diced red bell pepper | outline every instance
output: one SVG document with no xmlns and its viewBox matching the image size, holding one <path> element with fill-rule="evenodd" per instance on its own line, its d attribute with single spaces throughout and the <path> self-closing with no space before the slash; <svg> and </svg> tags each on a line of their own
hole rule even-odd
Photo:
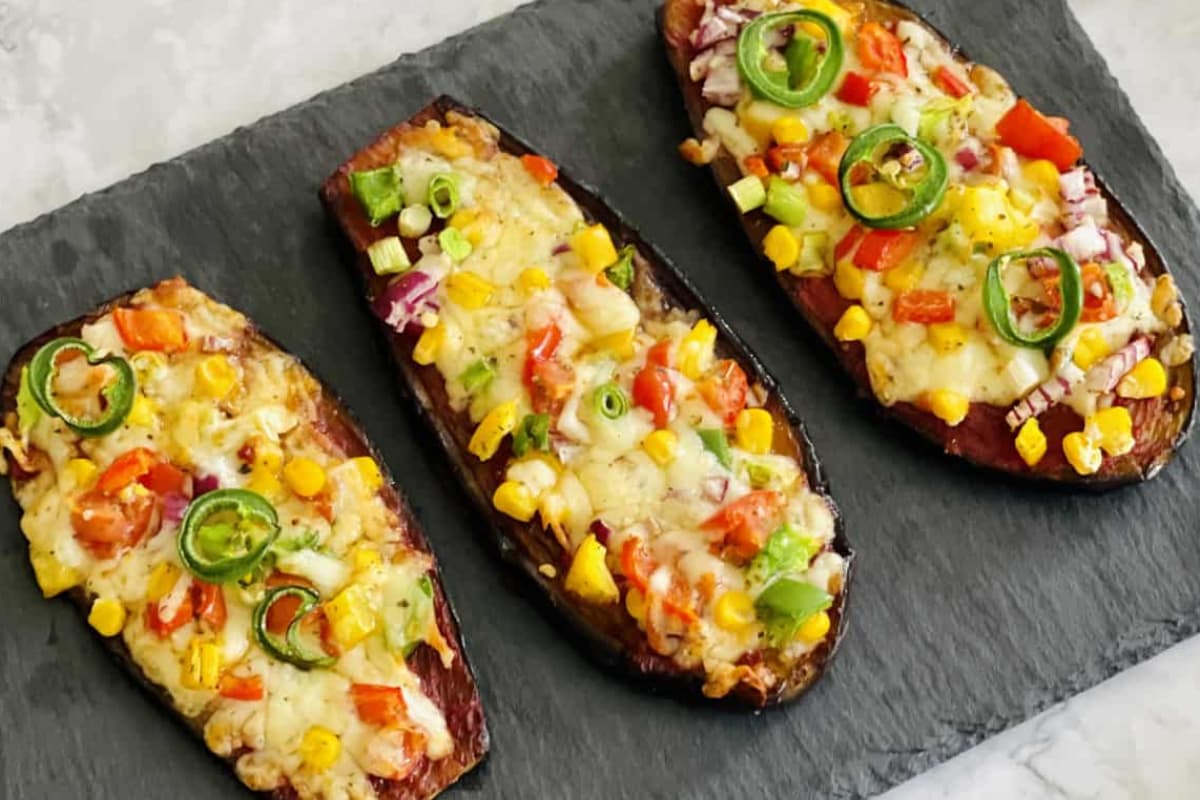
<svg viewBox="0 0 1200 800">
<path fill-rule="evenodd" d="M 782 172 L 787 169 L 789 164 L 796 164 L 802 169 L 807 163 L 807 147 L 803 145 L 793 144 L 771 146 L 767 153 L 767 161 L 770 168 L 776 172 Z"/>
<path fill-rule="evenodd" d="M 549 413 L 555 411 L 570 394 L 574 384 L 574 372 L 570 367 L 553 360 L 563 334 L 557 324 L 553 323 L 528 334 L 526 356 L 523 373 L 524 384 L 530 393 L 533 410 L 538 413 Z"/>
<path fill-rule="evenodd" d="M 654 364 L 648 364 L 635 375 L 633 387 L 633 399 L 635 404 L 650 411 L 654 418 L 656 428 L 665 428 L 669 423 L 675 406 L 674 397 L 675 389 L 667 369 Z"/>
<path fill-rule="evenodd" d="M 241 677 L 226 673 L 220 677 L 218 685 L 218 692 L 220 696 L 230 699 L 245 701 L 257 701 L 262 699 L 264 695 L 264 688 L 262 676 L 256 675 Z"/>
<path fill-rule="evenodd" d="M 161 615 L 161 601 L 148 603 L 146 610 L 146 626 L 159 637 L 164 638 L 194 619 L 194 613 L 191 592 L 189 591 L 183 595 L 182 599 L 172 616 L 165 618 Z"/>
<path fill-rule="evenodd" d="M 912 252 L 920 241 L 920 235 L 914 231 L 892 230 L 872 230 L 863 239 L 853 257 L 853 263 L 861 269 L 873 271 L 884 271 L 899 266 Z"/>
<path fill-rule="evenodd" d="M 972 92 L 971 86 L 963 80 L 949 67 L 941 64 L 934 72 L 933 79 L 934 84 L 947 94 L 956 99 L 961 99 Z"/>
<path fill-rule="evenodd" d="M 158 495 L 163 496 L 174 493 L 190 498 L 192 494 L 192 479 L 189 474 L 169 463 L 159 460 L 152 464 L 146 472 L 137 479 L 141 485 Z"/>
<path fill-rule="evenodd" d="M 898 293 L 893 303 L 892 316 L 895 321 L 928 324 L 947 322 L 953 321 L 955 316 L 955 297 L 951 292 L 943 290 L 921 289 L 912 289 Z"/>
<path fill-rule="evenodd" d="M 281 636 L 285 634 L 288 627 L 294 618 L 302 602 L 300 598 L 293 596 L 286 596 L 279 599 L 271 605 L 267 612 L 266 625 L 267 630 L 274 635 Z M 311 589 L 315 588 L 309 580 L 300 576 L 278 571 L 269 575 L 265 583 L 267 588 L 275 588 L 283 586 L 299 586 Z"/>
<path fill-rule="evenodd" d="M 133 351 L 148 351 L 175 352 L 186 349 L 188 343 L 183 317 L 178 311 L 167 309 L 118 308 L 113 313 L 114 322 L 123 341 Z"/>
<path fill-rule="evenodd" d="M 846 76 L 837 93 L 838 99 L 848 104 L 863 107 L 868 107 L 872 98 L 879 88 L 876 84 L 861 74 L 851 71 Z"/>
<path fill-rule="evenodd" d="M 829 131 L 814 138 L 807 148 L 807 155 L 808 167 L 814 170 L 819 174 L 830 184 L 835 187 L 839 186 L 838 172 L 842 158 L 849 146 L 849 139 L 837 131 Z"/>
<path fill-rule="evenodd" d="M 382 727 L 387 727 L 401 723 L 407 718 L 407 709 L 402 690 L 398 687 L 370 684 L 360 684 L 356 683 L 351 685 L 351 696 L 360 719 L 367 724 Z"/>
<path fill-rule="evenodd" d="M 648 348 L 646 359 L 647 365 L 655 365 L 670 369 L 674 363 L 671 358 L 673 345 L 669 339 L 665 339 Z"/>
<path fill-rule="evenodd" d="M 834 248 L 835 261 L 840 261 L 850 255 L 863 237 L 865 230 L 862 226 L 854 225 L 842 238 Z"/>
<path fill-rule="evenodd" d="M 1069 170 L 1082 156 L 1082 145 L 1067 132 L 1067 121 L 1056 118 L 1047 118 L 1023 98 L 997 122 L 997 132 L 1002 143 L 1010 147 L 1019 154 L 1029 158 L 1050 160 L 1062 172 Z"/>
<path fill-rule="evenodd" d="M 869 21 L 859 28 L 856 50 L 863 67 L 876 72 L 888 72 L 904 77 L 908 76 L 907 62 L 900 39 L 893 33 L 877 22 Z"/>
<path fill-rule="evenodd" d="M 756 176 L 760 178 L 766 178 L 770 174 L 765 161 L 761 155 L 751 155 L 743 158 L 743 165 L 748 173 Z"/>
<path fill-rule="evenodd" d="M 701 524 L 701 528 L 721 534 L 726 545 L 738 556 L 745 559 L 752 558 L 761 548 L 774 520 L 786 506 L 786 498 L 781 492 L 770 490 L 759 490 L 750 492 L 727 505 Z"/>
<path fill-rule="evenodd" d="M 528 173 L 541 185 L 547 186 L 553 183 L 558 175 L 558 167 L 548 159 L 537 155 L 527 154 L 521 156 L 520 160 Z"/>
<path fill-rule="evenodd" d="M 148 474 L 151 468 L 158 460 L 157 453 L 147 448 L 139 447 L 130 450 L 117 457 L 99 477 L 95 489 L 104 494 L 113 495 Z"/>
<path fill-rule="evenodd" d="M 748 391 L 748 381 L 745 373 L 737 362 L 731 359 L 725 359 L 718 362 L 708 374 L 696 384 L 697 391 L 713 411 L 720 415 L 726 426 L 731 426 L 735 423 L 738 413 L 745 408 Z"/>
<path fill-rule="evenodd" d="M 197 618 L 206 623 L 215 631 L 219 631 L 224 628 L 227 618 L 227 609 L 222 588 L 221 586 L 197 580 L 193 582 L 192 590 L 194 613 Z"/>
</svg>

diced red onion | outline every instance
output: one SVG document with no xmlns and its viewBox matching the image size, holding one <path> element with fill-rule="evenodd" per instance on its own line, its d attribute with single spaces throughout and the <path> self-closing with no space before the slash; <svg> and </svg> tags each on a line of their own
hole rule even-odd
<svg viewBox="0 0 1200 800">
<path fill-rule="evenodd" d="M 1043 256 L 1038 256 L 1028 260 L 1027 265 L 1027 269 L 1031 277 L 1037 280 L 1056 275 L 1060 272 L 1057 262 L 1051 258 Z"/>
<path fill-rule="evenodd" d="M 437 282 L 427 274 L 419 270 L 413 270 L 404 274 L 397 280 L 388 286 L 375 301 L 374 306 L 375 313 L 397 332 L 402 334 L 408 325 L 418 321 L 421 314 L 430 309 L 430 299 L 437 288 Z"/>
<path fill-rule="evenodd" d="M 738 34 L 740 23 L 725 19 L 719 16 L 714 15 L 702 20 L 692 35 L 692 45 L 698 51 L 706 49 L 721 41 L 735 38 Z"/>
<path fill-rule="evenodd" d="M 600 544 L 607 546 L 612 532 L 610 528 L 601 519 L 596 519 L 589 525 L 589 532 L 592 533 Z"/>
<path fill-rule="evenodd" d="M 955 161 L 965 170 L 969 172 L 973 170 L 980 164 L 981 160 L 979 155 L 972 147 L 963 147 L 956 152 L 955 157 Z"/>
<path fill-rule="evenodd" d="M 1120 237 L 1113 231 L 1105 229 L 1102 233 L 1106 243 L 1106 250 L 1103 257 L 1108 261 L 1122 263 L 1132 268 L 1132 263 L 1124 251 Z"/>
<path fill-rule="evenodd" d="M 1090 174 L 1083 166 L 1059 175 L 1059 182 L 1060 193 L 1065 201 L 1069 203 L 1081 202 L 1087 197 Z M 1091 184 L 1094 188 L 1094 179 Z"/>
<path fill-rule="evenodd" d="M 1076 383 L 1083 379 L 1085 373 L 1069 359 L 1063 364 L 1058 373 L 1031 391 L 1010 410 L 1005 419 L 1011 429 L 1017 429 L 1028 419 L 1039 415 L 1062 400 Z"/>
<path fill-rule="evenodd" d="M 171 492 L 163 497 L 163 515 L 166 520 L 177 523 L 181 521 L 185 510 L 189 503 L 188 498 L 182 494 L 175 492 Z"/>
<path fill-rule="evenodd" d="M 1089 391 L 1107 393 L 1116 387 L 1122 377 L 1150 354 L 1150 340 L 1139 336 L 1089 370 L 1086 377 L 1086 386 Z"/>
<path fill-rule="evenodd" d="M 780 176 L 784 179 L 790 181 L 797 181 L 801 177 L 802 167 L 800 163 L 793 161 L 788 161 L 784 169 L 780 172 Z"/>
<path fill-rule="evenodd" d="M 715 6 L 715 12 L 717 16 L 728 21 L 743 24 L 760 16 L 761 12 L 751 9 L 735 9 L 729 6 L 721 5 Z"/>
<path fill-rule="evenodd" d="M 552 251 L 552 255 L 560 255 L 566 253 L 570 251 L 570 245 L 564 242 L 556 246 Z"/>
<path fill-rule="evenodd" d="M 1058 238 L 1058 246 L 1080 263 L 1094 258 L 1105 252 L 1107 246 L 1104 238 L 1094 224 L 1089 220 Z"/>
<path fill-rule="evenodd" d="M 194 497 L 198 497 L 202 495 L 220 488 L 219 478 L 215 475 L 204 474 L 195 476 L 193 480 L 193 491 Z"/>
<path fill-rule="evenodd" d="M 206 335 L 201 338 L 200 345 L 201 352 L 208 353 L 230 353 L 237 349 L 237 343 L 233 337 L 210 335 Z"/>
<path fill-rule="evenodd" d="M 1131 259 L 1139 273 L 1146 268 L 1146 260 L 1143 246 L 1138 242 L 1132 242 L 1129 246 L 1126 251 L 1127 256 Z"/>
<path fill-rule="evenodd" d="M 714 475 L 703 480 L 702 487 L 702 492 L 705 498 L 710 500 L 715 503 L 722 503 L 728 490 L 729 480 L 727 477 Z"/>
<path fill-rule="evenodd" d="M 723 106 L 731 106 L 737 103 L 741 95 L 741 82 L 735 63 L 724 63 L 719 67 L 710 69 L 702 89 L 703 98 L 716 105 Z"/>
</svg>

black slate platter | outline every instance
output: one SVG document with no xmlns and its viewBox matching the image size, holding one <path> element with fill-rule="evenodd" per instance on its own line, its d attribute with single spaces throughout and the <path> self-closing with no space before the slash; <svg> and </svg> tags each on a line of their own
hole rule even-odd
<svg viewBox="0 0 1200 800">
<path fill-rule="evenodd" d="M 680 163 L 673 149 L 689 130 L 656 33 L 650 0 L 563 0 L 537 3 L 254 125 L 0 236 L 0 357 L 6 359 L 24 340 L 118 292 L 178 273 L 249 314 L 339 391 L 365 424 L 412 500 L 440 558 L 480 680 L 494 741 L 490 762 L 451 794 L 457 797 L 854 797 L 879 792 L 1200 629 L 1199 449 L 1193 444 L 1154 482 L 1101 496 L 1025 487 L 967 469 L 872 414 L 767 281 L 706 173 Z M 601 193 L 686 270 L 775 372 L 812 433 L 860 556 L 849 634 L 829 675 L 797 705 L 754 717 L 648 695 L 596 670 L 504 574 L 443 461 L 400 394 L 333 229 L 315 195 L 320 181 L 349 154 L 441 92 L 452 93 L 521 134 Z M 0 796 L 8 798 L 241 797 L 234 779 L 113 665 L 67 602 L 43 602 L 32 579 L 15 504 L 5 491 L 0 503 L 0 718 Z M 920 1 L 915 6 L 978 59 L 997 67 L 1043 108 L 1071 117 L 1093 165 L 1135 212 L 1172 265 L 1186 296 L 1197 298 L 1200 280 L 1189 246 L 1200 240 L 1200 217 L 1062 0 Z"/>
</svg>

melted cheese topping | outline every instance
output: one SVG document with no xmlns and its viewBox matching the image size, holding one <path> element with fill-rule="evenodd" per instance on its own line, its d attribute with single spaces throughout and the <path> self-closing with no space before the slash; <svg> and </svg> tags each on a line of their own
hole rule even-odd
<svg viewBox="0 0 1200 800">
<path fill-rule="evenodd" d="M 202 722 L 207 745 L 221 757 L 235 757 L 238 775 L 250 788 L 266 791 L 290 784 L 301 798 L 374 798 L 370 776 L 401 777 L 422 757 L 439 760 L 453 752 L 454 744 L 440 709 L 424 694 L 420 678 L 407 667 L 402 648 L 387 641 L 387 597 L 405 606 L 432 565 L 430 557 L 405 546 L 400 521 L 379 494 L 379 471 L 370 459 L 351 459 L 324 434 L 317 407 L 320 387 L 295 358 L 252 339 L 246 318 L 178 282 L 169 282 L 134 297 L 132 307 L 172 309 L 182 314 L 190 347 L 172 354 L 134 350 L 125 343 L 110 313 L 84 327 L 80 337 L 98 350 L 129 358 L 138 376 L 138 402 L 124 425 L 107 437 L 80 439 L 56 418 L 43 414 L 29 432 L 26 447 L 39 469 L 32 479 L 17 484 L 17 497 L 25 512 L 21 524 L 44 590 L 48 595 L 81 583 L 98 606 L 119 604 L 120 635 L 144 675 L 167 691 L 179 713 Z M 277 509 L 281 531 L 268 559 L 293 582 L 315 586 L 325 604 L 352 589 L 361 593 L 366 635 L 335 639 L 341 652 L 333 667 L 303 670 L 275 658 L 257 644 L 250 617 L 266 591 L 261 576 L 217 587 L 227 618 L 219 624 L 188 614 L 196 583 L 181 563 L 176 547 L 181 507 L 187 498 L 155 497 L 160 524 L 111 557 L 99 557 L 77 527 L 76 510 L 82 498 L 96 494 L 96 482 L 118 457 L 142 447 L 190 476 L 190 482 L 214 481 L 222 488 L 245 487 L 264 495 Z M 350 692 L 353 684 L 387 685 L 403 697 L 406 713 L 385 726 L 360 718 Z M 313 497 L 299 495 L 286 468 L 300 456 L 311 460 L 324 476 L 324 487 Z M 421 752 L 392 751 L 391 761 L 370 755 L 401 728 L 420 733 L 408 741 L 423 742 Z M 446 668 L 456 654 L 447 647 L 430 609 L 425 641 L 440 649 Z M 229 368 L 232 381 L 214 389 L 200 374 L 213 359 Z M 240 700 L 228 685 L 233 679 L 260 683 L 259 697 Z M 188 668 L 202 646 L 216 664 L 196 680 Z M 329 734 L 334 748 L 313 756 L 313 731 Z M 185 615 L 172 630 L 160 630 L 151 619 L 173 620 L 182 608 Z M 120 491 L 137 495 L 151 493 L 136 481 Z M 336 627 L 336 614 L 326 604 L 324 617 Z"/>
<path fill-rule="evenodd" d="M 461 189 L 461 203 L 448 223 L 473 244 L 470 253 L 456 263 L 437 246 L 433 233 L 407 247 L 423 254 L 413 267 L 439 279 L 432 312 L 420 318 L 427 330 L 415 347 L 440 372 L 452 407 L 478 425 L 477 440 L 506 409 L 515 426 L 544 413 L 549 428 L 544 447 L 514 458 L 507 427 L 479 457 L 508 459 L 496 508 L 520 519 L 529 518 L 571 555 L 571 569 L 560 575 L 554 565 L 543 565 L 543 573 L 561 580 L 586 603 L 624 603 L 656 651 L 709 674 L 708 693 L 722 696 L 740 680 L 768 687 L 778 679 L 769 669 L 734 666 L 754 651 L 772 649 L 789 664 L 817 647 L 828 635 L 829 619 L 818 605 L 808 636 L 769 643 L 752 606 L 766 582 L 747 577 L 752 555 L 776 529 L 796 529 L 813 552 L 790 568 L 794 579 L 811 582 L 832 597 L 841 591 L 843 561 L 832 549 L 834 518 L 824 498 L 810 491 L 795 458 L 771 451 L 771 431 L 753 453 L 736 435 L 732 421 L 745 404 L 759 405 L 739 366 L 714 356 L 715 330 L 693 312 L 660 312 L 657 292 L 642 304 L 607 277 L 617 251 L 605 229 L 589 225 L 575 202 L 555 183 L 541 183 L 517 157 L 502 153 L 480 154 L 438 144 L 444 134 L 494 141 L 495 132 L 476 120 L 460 120 L 446 130 L 433 123 L 410 137 L 397 165 L 409 204 L 421 204 L 431 172 L 452 175 Z M 729 545 L 732 526 L 705 524 L 724 509 L 752 503 L 766 493 L 776 505 L 760 520 L 749 522 L 750 551 L 737 553 Z M 674 398 L 667 418 L 658 420 L 635 383 L 650 370 L 651 347 L 668 354 L 660 374 Z M 601 386 L 617 386 L 629 410 L 607 416 L 597 407 L 596 392 Z M 731 454 L 724 464 L 701 440 L 703 428 L 728 438 Z M 719 413 L 702 392 L 736 389 L 740 379 L 743 396 Z M 726 595 L 750 611 L 747 619 L 716 613 Z M 552 354 L 538 359 L 536 341 L 553 329 Z M 488 287 L 484 294 L 461 292 L 463 276 Z M 480 385 L 469 374 L 486 363 L 493 374 Z M 551 365 L 547 378 L 529 377 L 536 365 Z M 824 570 L 809 569 L 808 559 L 818 552 Z M 664 438 L 671 443 L 667 454 L 650 443 Z"/>
</svg>

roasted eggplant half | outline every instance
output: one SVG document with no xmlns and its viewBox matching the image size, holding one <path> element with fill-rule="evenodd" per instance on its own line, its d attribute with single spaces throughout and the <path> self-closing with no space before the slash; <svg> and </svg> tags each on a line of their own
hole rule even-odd
<svg viewBox="0 0 1200 800">
<path fill-rule="evenodd" d="M 658 22 L 696 134 L 679 149 L 692 164 L 709 164 L 766 267 L 858 385 L 886 411 L 949 452 L 981 466 L 1028 478 L 1103 488 L 1151 478 L 1189 433 L 1195 403 L 1193 344 L 1183 302 L 1163 260 L 1131 215 L 1080 159 L 1083 150 L 1063 119 L 1047 117 L 1015 93 L 998 73 L 967 58 L 911 10 L 886 1 L 666 0 Z"/>
<path fill-rule="evenodd" d="M 323 186 L 322 199 L 353 247 L 353 262 L 390 345 L 402 378 L 498 541 L 500 553 L 528 575 L 595 653 L 658 686 L 759 707 L 793 699 L 814 683 L 832 658 L 844 629 L 852 556 L 809 439 L 773 380 L 677 270 L 591 192 L 560 174 L 555 164 L 453 100 L 440 98 L 342 164 Z"/>
<path fill-rule="evenodd" d="M 128 670 L 196 733 L 252 789 L 274 798 L 431 798 L 481 761 L 489 744 L 481 703 L 432 554 L 411 512 L 358 425 L 334 394 L 238 313 L 175 278 L 114 300 L 29 342 L 12 358 L 3 383 L 4 426 L 0 433 L 37 583 L 47 597 L 66 593 Z"/>
</svg>

